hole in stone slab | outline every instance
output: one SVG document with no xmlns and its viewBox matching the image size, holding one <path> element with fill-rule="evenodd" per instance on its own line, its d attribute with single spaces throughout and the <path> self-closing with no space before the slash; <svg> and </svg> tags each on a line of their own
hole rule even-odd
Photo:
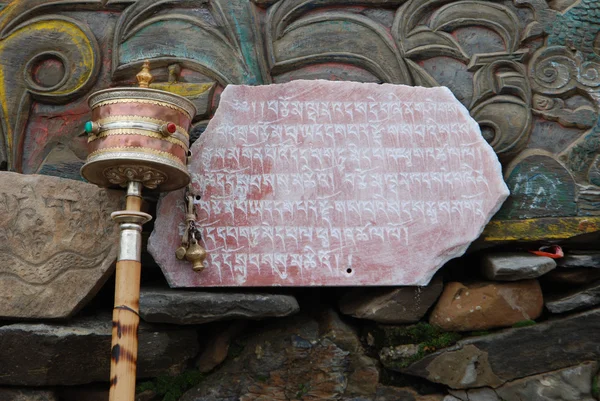
<svg viewBox="0 0 600 401">
<path fill-rule="evenodd" d="M 353 270 L 350 268 L 349 267 L 346 271 L 347 274 L 351 274 Z"/>
</svg>

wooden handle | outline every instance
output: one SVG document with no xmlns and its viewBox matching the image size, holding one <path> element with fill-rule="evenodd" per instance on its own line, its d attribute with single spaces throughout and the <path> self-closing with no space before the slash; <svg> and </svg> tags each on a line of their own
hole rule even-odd
<svg viewBox="0 0 600 401">
<path fill-rule="evenodd" d="M 140 260 L 118 260 L 116 267 L 116 273 L 115 300 L 113 312 L 110 385 L 109 401 L 134 401 L 135 397 L 137 356 L 138 345 L 139 307 L 141 264 Z M 127 196 L 126 212 L 137 212 L 141 211 L 141 196 Z"/>
</svg>

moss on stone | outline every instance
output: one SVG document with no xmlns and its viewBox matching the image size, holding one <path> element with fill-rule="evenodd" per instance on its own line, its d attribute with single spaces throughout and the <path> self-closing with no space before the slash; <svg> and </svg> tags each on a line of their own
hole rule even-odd
<svg viewBox="0 0 600 401">
<path fill-rule="evenodd" d="M 592 387 L 591 392 L 593 397 L 597 399 L 600 399 L 600 392 L 599 375 L 595 375 L 592 381 Z"/>
<path fill-rule="evenodd" d="M 526 327 L 534 325 L 537 323 L 533 320 L 522 320 L 524 321 L 520 321 L 512 325 L 513 329 L 514 328 Z"/>
<path fill-rule="evenodd" d="M 296 394 L 296 398 L 300 399 L 304 398 L 302 397 L 307 394 L 310 390 L 310 384 L 301 384 L 300 383 L 299 388 Z"/>
<path fill-rule="evenodd" d="M 155 378 L 154 380 L 141 383 L 137 386 L 136 392 L 139 393 L 149 390 L 155 392 L 161 401 L 176 401 L 180 399 L 186 391 L 198 385 L 206 376 L 198 371 L 194 370 L 188 370 L 176 376 L 163 376 Z"/>
<path fill-rule="evenodd" d="M 405 368 L 429 354 L 434 352 L 439 349 L 448 347 L 454 344 L 461 339 L 461 334 L 454 332 L 446 332 L 427 323 L 422 322 L 415 325 L 399 327 L 387 327 L 383 330 L 386 332 L 384 342 L 390 347 L 407 344 L 418 344 L 418 352 L 411 356 L 390 361 L 385 364 L 389 367 L 399 369 Z"/>
<path fill-rule="evenodd" d="M 231 343 L 229 347 L 228 354 L 228 358 L 234 359 L 241 355 L 246 345 L 246 338 L 235 338 Z"/>
<path fill-rule="evenodd" d="M 491 334 L 491 332 L 487 330 L 481 330 L 477 331 L 473 331 L 468 333 L 467 336 L 470 337 L 476 337 L 483 336 Z"/>
<path fill-rule="evenodd" d="M 269 376 L 264 374 L 257 374 L 255 377 L 256 381 L 263 383 L 267 381 L 269 378 Z"/>
<path fill-rule="evenodd" d="M 427 323 L 421 322 L 414 325 L 406 326 L 380 326 L 375 338 L 379 346 L 395 346 L 405 344 L 423 344 L 439 348 L 440 347 L 447 346 L 451 343 L 456 342 L 456 338 L 461 338 L 458 333 L 444 331 Z"/>
</svg>

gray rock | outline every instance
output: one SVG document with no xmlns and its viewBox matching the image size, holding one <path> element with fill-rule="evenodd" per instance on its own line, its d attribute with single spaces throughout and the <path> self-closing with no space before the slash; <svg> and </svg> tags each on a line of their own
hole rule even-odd
<svg viewBox="0 0 600 401">
<path fill-rule="evenodd" d="M 552 258 L 525 253 L 490 253 L 483 256 L 482 271 L 483 275 L 488 279 L 502 281 L 513 281 L 529 279 L 538 277 L 552 270 L 556 267 L 556 263 Z"/>
<path fill-rule="evenodd" d="M 542 277 L 542 281 L 571 285 L 584 285 L 600 279 L 600 269 L 594 268 L 564 268 L 560 267 L 553 270 Z"/>
<path fill-rule="evenodd" d="M 590 268 L 600 268 L 600 252 L 594 251 L 568 251 L 570 252 L 565 252 L 565 256 L 557 260 L 558 267 L 573 268 L 587 267 Z"/>
<path fill-rule="evenodd" d="M 380 288 L 374 289 L 358 289 L 352 290 L 343 296 L 338 303 L 341 313 L 358 318 L 367 319 L 382 323 L 397 324 L 418 322 L 438 298 L 443 288 L 443 282 L 440 276 L 436 276 L 427 286 L 421 287 L 410 286 L 387 289 Z"/>
<path fill-rule="evenodd" d="M 414 356 L 419 353 L 420 348 L 418 344 L 405 344 L 392 347 L 385 347 L 380 351 L 379 355 L 381 360 L 391 361 L 405 358 L 409 358 Z"/>
<path fill-rule="evenodd" d="M 600 282 L 595 282 L 580 289 L 574 290 L 566 294 L 556 295 L 552 295 L 545 298 L 545 306 L 553 313 L 561 313 L 580 310 L 590 308 L 596 305 L 600 304 Z"/>
<path fill-rule="evenodd" d="M 512 381 L 495 389 L 487 388 L 472 389 L 464 391 L 449 391 L 453 396 L 462 401 L 495 401 L 510 400 L 545 401 L 594 401 L 592 394 L 592 383 L 593 377 L 598 368 L 598 362 L 587 362 L 580 365 Z"/>
<path fill-rule="evenodd" d="M 59 399 L 61 401 L 104 401 L 109 400 L 109 387 L 105 384 L 91 384 L 93 385 L 73 386 L 64 386 L 58 389 Z M 140 401 L 137 393 L 135 401 Z"/>
<path fill-rule="evenodd" d="M 593 377 L 598 369 L 598 362 L 588 362 L 580 365 L 517 380 L 506 384 L 496 390 L 501 399 L 508 400 L 549 401 L 594 401 L 592 394 L 592 383 Z"/>
<path fill-rule="evenodd" d="M 266 400 L 316 399 L 329 400 L 374 400 L 379 384 L 379 373 L 377 361 L 367 356 L 356 333 L 332 311 L 324 311 L 319 317 L 300 315 L 273 321 L 236 342 L 244 348 L 234 357 L 229 358 L 212 374 L 195 388 L 185 394 L 179 401 Z M 390 398 L 381 398 L 382 401 Z"/>
<path fill-rule="evenodd" d="M 198 324 L 227 319 L 259 319 L 271 317 L 281 317 L 295 314 L 300 310 L 297 300 L 291 295 L 241 293 L 206 292 L 151 288 L 143 288 L 140 295 L 140 315 L 145 321 L 152 322 L 180 324 Z"/>
<path fill-rule="evenodd" d="M 0 327 L 0 385 L 29 386 L 70 385 L 94 382 L 109 382 L 111 332 L 111 317 L 106 315 L 76 319 L 65 324 L 11 324 Z M 143 378 L 177 374 L 183 370 L 189 360 L 195 356 L 199 348 L 195 330 L 155 326 L 141 322 L 139 331 L 138 377 Z"/>
<path fill-rule="evenodd" d="M 415 390 L 409 387 L 398 387 L 379 385 L 376 395 L 374 399 L 367 399 L 363 398 L 360 400 L 370 401 L 368 400 L 379 401 L 452 401 L 452 399 L 448 399 L 440 394 L 419 395 Z"/>
<path fill-rule="evenodd" d="M 464 391 L 454 391 L 450 390 L 451 394 L 461 401 L 501 401 L 497 393 L 493 389 L 489 388 L 480 388 Z"/>
<path fill-rule="evenodd" d="M 5 401 L 58 401 L 59 399 L 56 394 L 52 391 L 48 390 L 28 389 L 20 389 L 0 388 L 0 400 Z"/>
<path fill-rule="evenodd" d="M 468 338 L 457 342 L 454 346 L 443 349 L 428 355 L 404 369 L 390 364 L 388 368 L 423 377 L 431 381 L 444 384 L 455 389 L 462 389 L 486 386 L 496 388 L 508 381 L 580 364 L 587 361 L 600 359 L 600 308 L 589 311 L 549 321 L 531 326 L 506 330 L 485 336 Z"/>
<path fill-rule="evenodd" d="M 70 317 L 93 297 L 112 272 L 117 253 L 118 229 L 110 217 L 111 212 L 120 209 L 123 197 L 121 191 L 110 191 L 84 182 L 55 177 L 36 175 L 25 175 L 0 171 L 0 317 L 11 318 L 44 319 Z"/>
<path fill-rule="evenodd" d="M 223 323 L 214 328 L 212 332 L 209 336 L 205 336 L 206 340 L 204 349 L 198 357 L 195 364 L 199 371 L 203 373 L 209 372 L 222 363 L 227 358 L 231 340 L 241 334 L 248 324 L 248 321 L 236 321 Z"/>
</svg>

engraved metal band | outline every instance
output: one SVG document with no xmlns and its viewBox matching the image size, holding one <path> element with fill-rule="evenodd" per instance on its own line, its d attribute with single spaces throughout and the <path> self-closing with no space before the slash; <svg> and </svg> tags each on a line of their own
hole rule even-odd
<svg viewBox="0 0 600 401">
<path fill-rule="evenodd" d="M 188 147 L 189 140 L 178 132 L 177 132 L 170 136 L 166 136 L 159 133 L 152 129 L 128 128 L 121 128 L 103 129 L 106 127 L 102 125 L 100 133 L 88 136 L 88 143 L 91 143 L 101 138 L 118 135 L 138 135 L 160 139 L 172 143 L 181 147 L 187 152 L 189 145 Z"/>
<path fill-rule="evenodd" d="M 167 107 L 178 110 L 188 115 L 191 120 L 196 115 L 196 109 L 193 103 L 181 96 L 159 90 L 143 88 L 115 88 L 104 90 L 97 92 L 90 96 L 88 100 L 91 109 L 107 104 L 126 103 L 149 103 Z"/>
<path fill-rule="evenodd" d="M 143 116 L 131 115 L 116 115 L 102 118 L 96 121 L 94 121 L 102 127 L 109 123 L 118 122 L 122 122 L 126 121 L 129 122 L 134 121 L 138 121 L 147 122 L 155 124 L 160 127 L 171 122 L 155 118 Z M 179 132 L 185 136 L 189 138 L 189 133 L 185 128 L 175 124 Z"/>
<path fill-rule="evenodd" d="M 141 225 L 124 223 L 120 225 L 121 234 L 120 235 L 120 241 L 118 259 L 119 261 L 126 260 L 130 260 L 141 261 L 142 236 L 141 233 L 142 229 Z"/>
<path fill-rule="evenodd" d="M 99 149 L 89 154 L 87 161 L 87 163 L 100 160 L 109 159 L 128 159 L 132 158 L 172 165 L 172 166 L 180 169 L 185 166 L 184 162 L 179 158 L 170 153 L 162 151 L 140 147 L 113 147 L 111 148 L 107 148 Z M 164 163 L 168 161 L 175 162 L 173 163 Z"/>
</svg>

